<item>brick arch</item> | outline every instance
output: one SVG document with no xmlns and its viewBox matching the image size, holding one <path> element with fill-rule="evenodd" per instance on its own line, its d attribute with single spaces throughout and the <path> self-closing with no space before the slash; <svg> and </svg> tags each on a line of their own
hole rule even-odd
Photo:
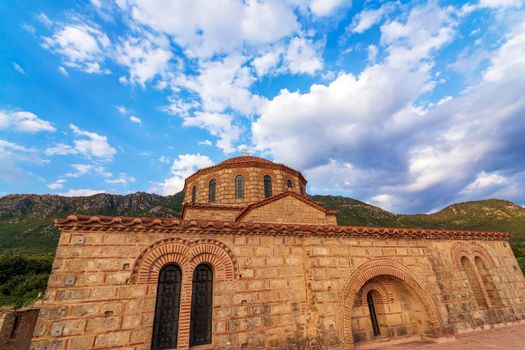
<svg viewBox="0 0 525 350">
<path fill-rule="evenodd" d="M 189 243 L 187 240 L 176 238 L 166 238 L 155 242 L 145 249 L 136 260 L 131 275 L 130 282 L 139 284 L 152 283 L 156 283 L 158 279 L 158 275 L 161 268 L 168 263 L 172 263 L 178 265 L 183 273 L 185 273 L 185 267 L 190 259 L 190 250 Z"/>
<path fill-rule="evenodd" d="M 472 254 L 473 258 L 478 257 L 482 260 L 488 270 L 494 267 L 494 262 L 492 258 L 485 248 L 478 244 L 470 241 L 469 246 L 470 250 Z"/>
<path fill-rule="evenodd" d="M 474 242 L 469 242 L 468 244 L 463 242 L 458 242 L 453 245 L 451 251 L 452 259 L 457 268 L 461 271 L 464 271 L 464 268 L 461 262 L 461 258 L 466 257 L 473 265 L 474 263 L 475 257 L 479 257 L 483 262 L 488 269 L 494 268 L 494 262 L 492 258 L 485 248 L 479 244 Z"/>
<path fill-rule="evenodd" d="M 368 303 L 367 299 L 367 295 L 370 291 L 374 290 L 378 293 L 379 297 L 378 303 L 386 303 L 390 302 L 394 299 L 391 294 L 385 285 L 379 281 L 373 281 L 373 282 L 365 284 L 361 291 L 360 301 L 362 305 L 366 305 Z"/>
<path fill-rule="evenodd" d="M 407 267 L 395 260 L 386 258 L 374 259 L 360 265 L 352 274 L 344 286 L 340 304 L 343 311 L 341 326 L 341 334 L 346 343 L 350 344 L 353 343 L 351 322 L 352 320 L 352 311 L 354 304 L 359 292 L 368 281 L 375 277 L 383 275 L 396 277 L 405 283 L 421 300 L 428 314 L 430 320 L 434 327 L 440 330 L 443 330 L 443 322 L 435 301 L 429 292 L 425 289 L 424 284 L 418 276 Z"/>
<path fill-rule="evenodd" d="M 190 255 L 189 268 L 192 272 L 196 266 L 200 264 L 205 263 L 212 267 L 214 274 L 214 279 L 217 281 L 225 281 L 232 280 L 238 277 L 238 272 L 239 270 L 237 261 L 231 249 L 223 243 L 212 239 L 199 239 L 201 240 L 192 241 L 189 254 Z"/>
</svg>

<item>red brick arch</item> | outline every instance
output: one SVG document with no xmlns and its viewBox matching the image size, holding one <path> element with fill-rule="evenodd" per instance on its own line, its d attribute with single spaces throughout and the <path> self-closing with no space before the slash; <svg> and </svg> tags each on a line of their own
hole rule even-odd
<svg viewBox="0 0 525 350">
<path fill-rule="evenodd" d="M 238 277 L 238 264 L 232 251 L 223 243 L 212 239 L 203 239 L 191 242 L 190 254 L 191 258 L 189 262 L 189 268 L 192 272 L 196 266 L 203 263 L 209 264 L 212 268 L 214 272 L 214 278 L 217 282 L 232 280 Z"/>
<path fill-rule="evenodd" d="M 419 297 L 428 313 L 429 319 L 435 328 L 440 330 L 443 329 L 443 322 L 435 301 L 430 293 L 425 289 L 424 284 L 417 275 L 408 268 L 396 260 L 385 258 L 374 259 L 362 264 L 355 270 L 347 281 L 343 289 L 341 302 L 341 307 L 343 311 L 340 330 L 342 338 L 348 344 L 353 344 L 351 323 L 352 319 L 352 311 L 355 301 L 358 296 L 359 292 L 368 281 L 375 277 L 384 275 L 396 277 L 402 281 Z"/>
<path fill-rule="evenodd" d="M 452 245 L 451 253 L 452 259 L 456 266 L 460 271 L 464 270 L 463 266 L 461 262 L 461 258 L 465 257 L 470 260 L 473 265 L 476 257 L 479 257 L 483 262 L 488 270 L 494 267 L 494 262 L 492 258 L 485 248 L 479 244 L 474 242 L 464 243 L 466 242 L 459 242 Z"/>
<path fill-rule="evenodd" d="M 379 281 L 375 281 L 366 284 L 363 288 L 362 287 L 360 301 L 362 305 L 368 304 L 367 297 L 368 292 L 373 290 L 377 292 L 379 296 L 379 300 L 376 301 L 379 303 L 386 303 L 390 302 L 394 299 L 391 294 L 385 285 Z"/>
<path fill-rule="evenodd" d="M 208 263 L 214 270 L 217 281 L 221 281 L 232 280 L 238 276 L 238 265 L 233 253 L 224 243 L 210 239 L 203 239 L 194 241 L 190 241 L 178 238 L 166 238 L 155 242 L 146 248 L 139 256 L 135 262 L 130 279 L 131 283 L 145 284 L 148 283 L 157 283 L 159 273 L 162 267 L 168 264 L 175 264 L 179 266 L 184 274 L 191 274 L 195 267 L 201 263 Z"/>
</svg>

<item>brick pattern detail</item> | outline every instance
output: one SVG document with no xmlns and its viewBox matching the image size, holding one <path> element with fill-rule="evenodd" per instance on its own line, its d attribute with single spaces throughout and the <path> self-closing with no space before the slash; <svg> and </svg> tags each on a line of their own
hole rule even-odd
<svg viewBox="0 0 525 350">
<path fill-rule="evenodd" d="M 382 303 L 386 303 L 393 302 L 393 298 L 392 293 L 389 292 L 386 286 L 382 282 L 378 281 L 374 281 L 366 284 L 361 290 L 361 296 L 357 298 L 356 302 L 360 302 L 361 305 L 367 305 L 367 296 L 368 292 L 374 290 L 378 293 L 379 297 L 375 302 Z"/>
<path fill-rule="evenodd" d="M 458 242 L 453 245 L 451 250 L 452 258 L 456 266 L 460 271 L 465 271 L 461 262 L 461 258 L 464 256 L 470 260 L 473 265 L 474 263 L 475 257 L 479 257 L 483 262 L 488 269 L 494 268 L 494 262 L 492 258 L 488 252 L 480 244 L 473 242 L 466 243 L 464 242 Z"/>
<path fill-rule="evenodd" d="M 438 310 L 437 305 L 431 295 L 426 289 L 424 283 L 410 269 L 394 259 L 373 259 L 359 266 L 350 277 L 343 288 L 341 304 L 342 315 L 341 330 L 341 336 L 345 341 L 346 344 L 353 344 L 352 333 L 352 310 L 357 296 L 362 287 L 372 278 L 383 275 L 393 276 L 401 280 L 417 294 L 423 303 L 429 315 L 431 323 L 433 324 L 434 328 L 438 330 L 443 329 L 443 322 Z"/>
<path fill-rule="evenodd" d="M 131 283 L 147 284 L 152 283 L 157 283 L 159 273 L 162 267 L 169 263 L 173 263 L 179 265 L 183 271 L 192 271 L 198 264 L 207 263 L 214 269 L 215 280 L 219 282 L 231 280 L 238 277 L 238 264 L 232 251 L 224 243 L 210 239 L 206 239 L 191 241 L 175 238 L 166 238 L 158 241 L 152 244 L 139 255 L 134 265 L 130 279 Z"/>
</svg>

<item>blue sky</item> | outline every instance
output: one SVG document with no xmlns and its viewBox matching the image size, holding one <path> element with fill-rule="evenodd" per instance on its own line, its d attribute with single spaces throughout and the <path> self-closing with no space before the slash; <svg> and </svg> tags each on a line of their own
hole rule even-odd
<svg viewBox="0 0 525 350">
<path fill-rule="evenodd" d="M 196 170 L 247 151 L 291 166 L 305 173 L 312 194 L 342 194 L 398 212 L 428 212 L 458 201 L 499 198 L 525 204 L 525 6 L 522 0 L 357 2 L 334 0 L 245 1 L 109 0 L 50 2 L 45 1 L 0 2 L 0 179 L 0 193 L 44 193 L 82 195 L 104 192 L 123 194 L 138 191 L 172 194 L 181 190 L 184 178 Z"/>
</svg>

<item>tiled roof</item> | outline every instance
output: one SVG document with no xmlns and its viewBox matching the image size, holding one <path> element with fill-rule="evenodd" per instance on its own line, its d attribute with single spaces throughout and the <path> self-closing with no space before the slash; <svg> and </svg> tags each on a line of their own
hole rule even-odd
<svg viewBox="0 0 525 350">
<path fill-rule="evenodd" d="M 207 231 L 205 233 L 215 232 L 237 234 L 288 235 L 313 235 L 343 237 L 382 239 L 438 239 L 461 240 L 506 240 L 510 239 L 510 233 L 502 232 L 465 231 L 395 228 L 347 226 L 286 224 L 266 223 L 258 223 L 204 220 L 181 220 L 174 218 L 132 217 L 125 217 L 117 216 L 113 217 L 103 216 L 70 215 L 66 218 L 55 220 L 55 226 L 65 229 L 77 227 L 83 230 L 112 231 L 130 231 L 167 232 L 188 229 Z"/>
<path fill-rule="evenodd" d="M 273 162 L 269 160 L 263 158 L 251 156 L 241 156 L 228 159 L 222 162 L 210 167 L 203 168 L 186 178 L 185 183 L 184 190 L 186 187 L 186 183 L 190 180 L 197 176 L 203 175 L 215 171 L 225 169 L 240 167 L 258 167 L 270 169 L 280 170 L 291 174 L 298 177 L 305 185 L 307 182 L 306 180 L 300 172 L 289 167 L 283 164 Z"/>
</svg>

